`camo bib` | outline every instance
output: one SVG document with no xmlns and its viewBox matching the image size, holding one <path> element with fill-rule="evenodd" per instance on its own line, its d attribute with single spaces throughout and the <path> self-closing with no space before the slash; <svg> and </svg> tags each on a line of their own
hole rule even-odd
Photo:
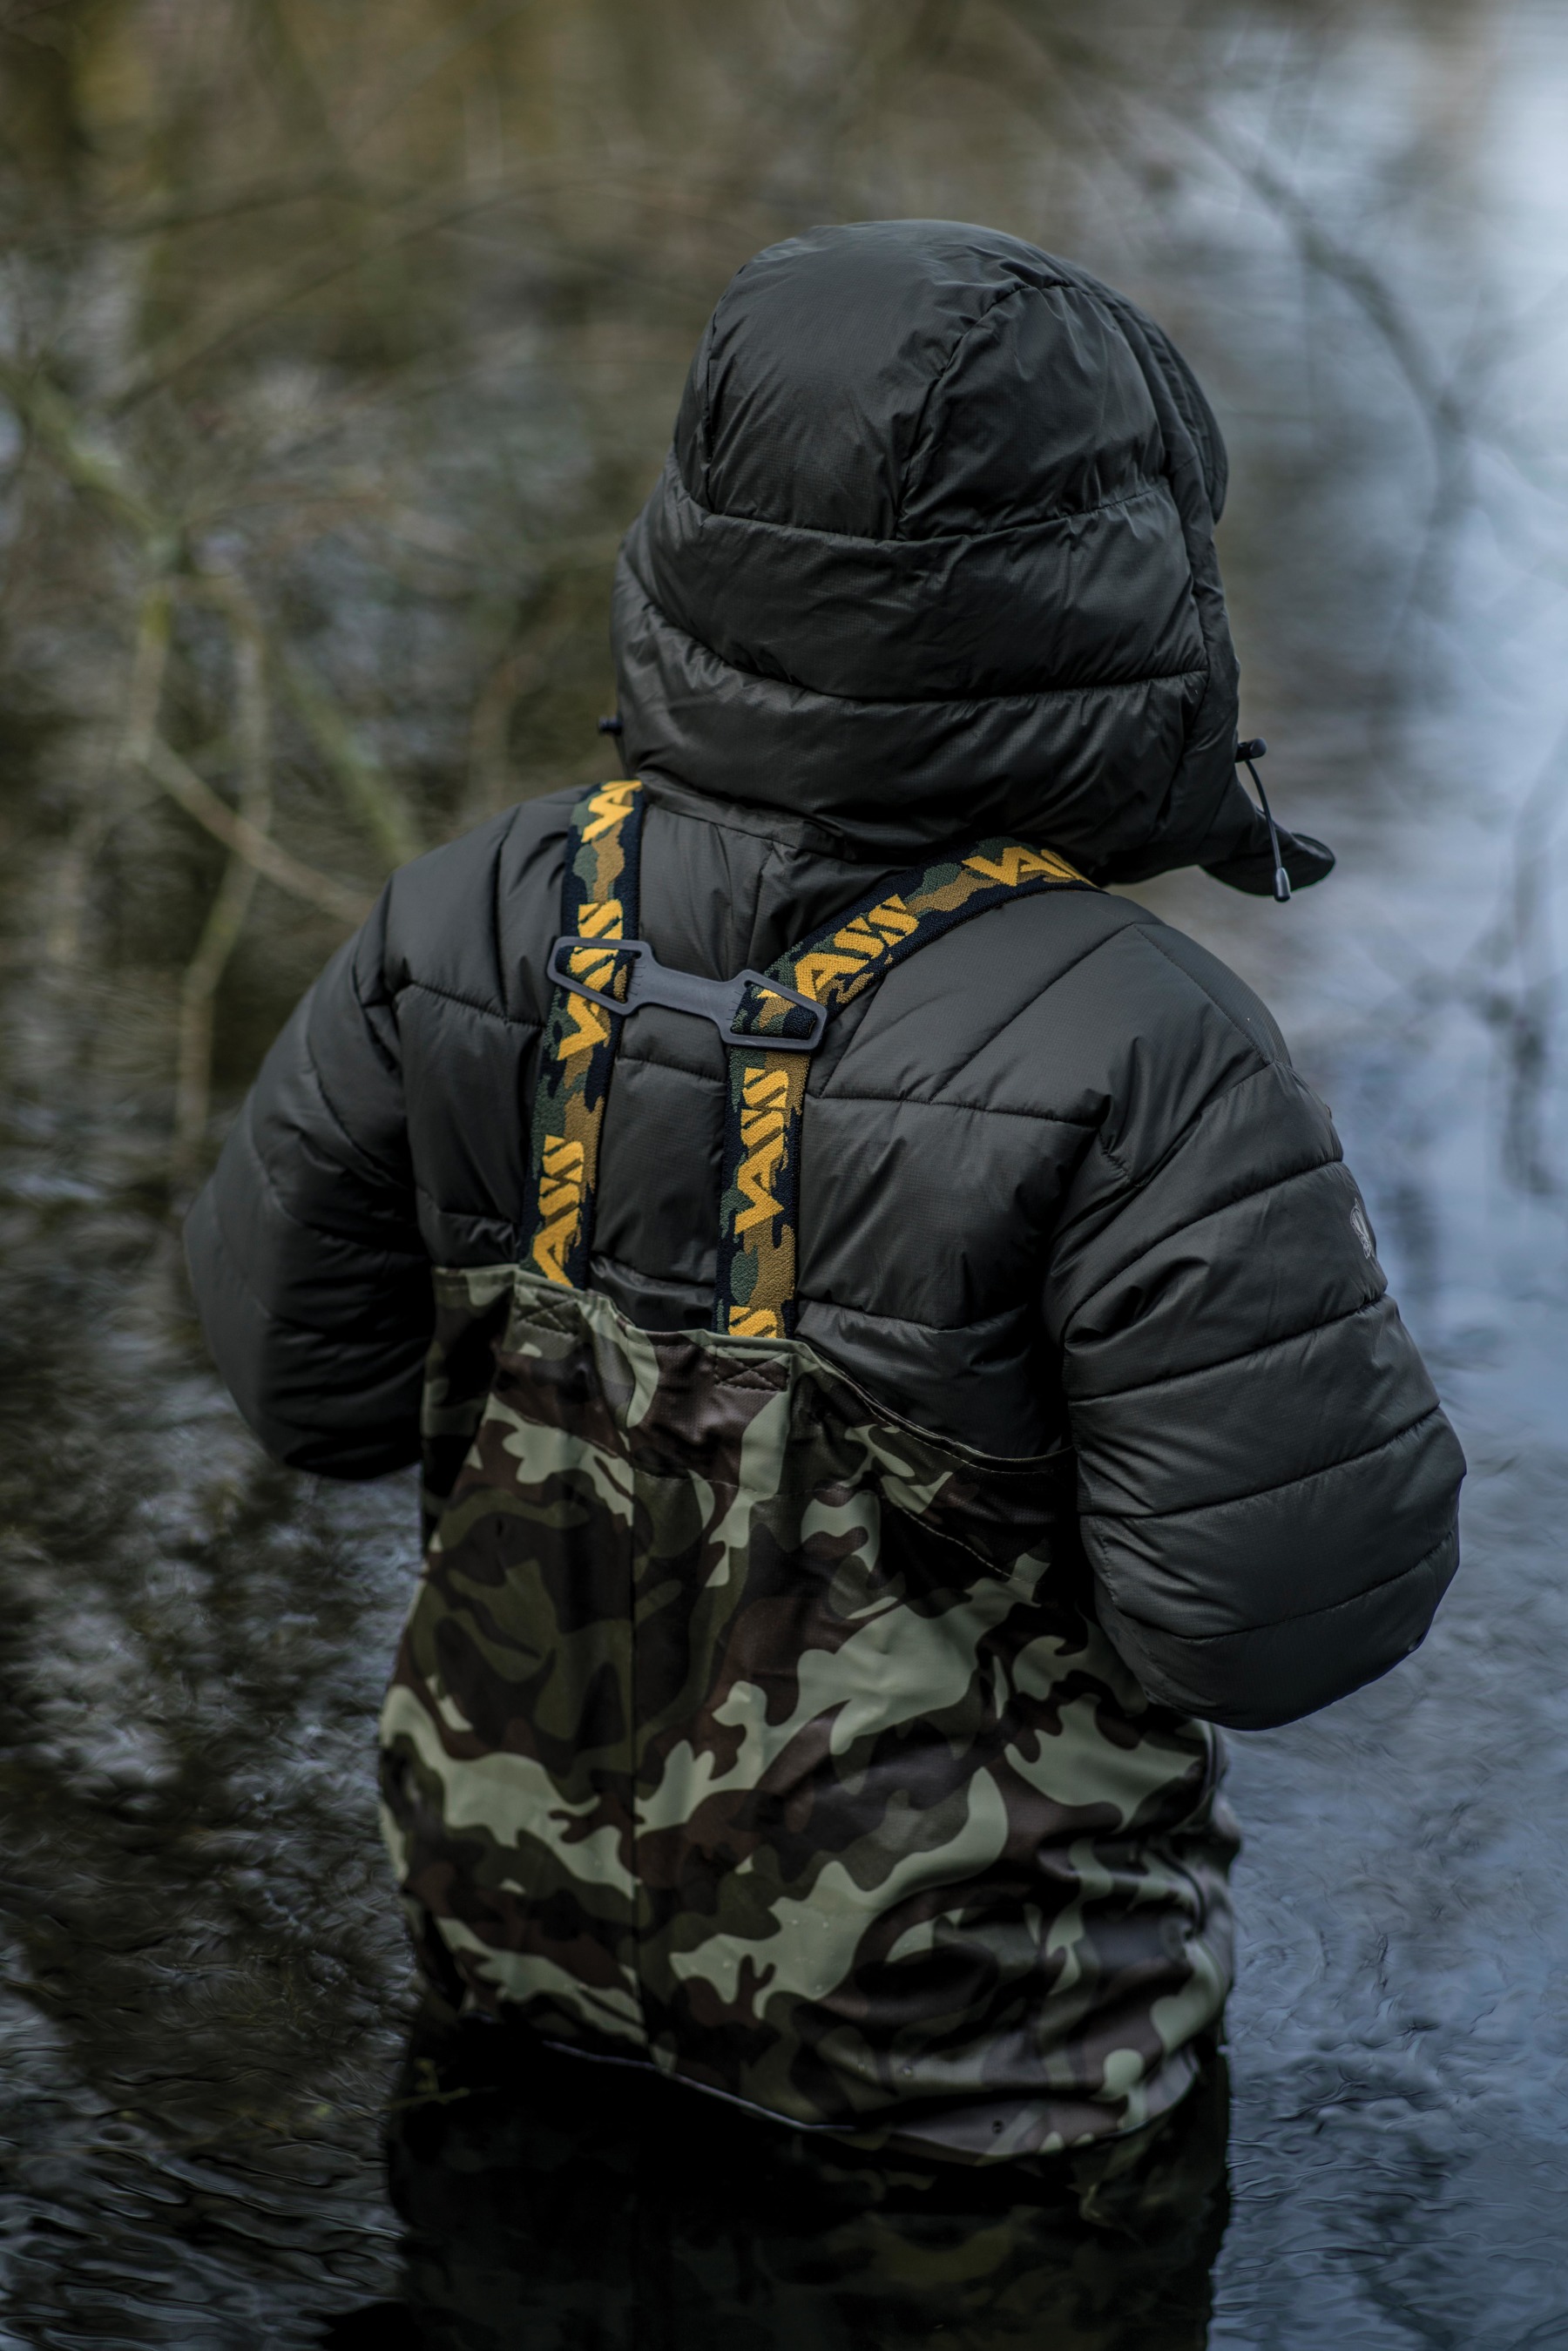
<svg viewBox="0 0 1568 2351">
<path fill-rule="evenodd" d="M 660 967 L 636 933 L 641 788 L 622 782 L 594 792 L 576 810 L 534 1106 L 531 1196 L 520 1263 L 440 1270 L 424 1401 L 427 1554 L 382 1719 L 386 1834 L 419 1948 L 469 2005 L 517 2016 L 552 2043 L 647 2064 L 797 2125 L 979 2160 L 1050 2151 L 1142 2125 L 1182 2095 L 1229 1985 L 1228 1823 L 1213 1730 L 1150 1703 L 1095 1623 L 1077 1530 L 1071 1453 L 998 1460 L 917 1429 L 859 1388 L 794 1332 L 799 1148 L 810 1057 L 832 1015 L 937 934 L 1018 894 L 1092 886 L 1048 852 L 1002 841 L 904 877 L 769 967 L 720 984 Z M 646 1333 L 587 1286 L 600 1141 L 622 1027 L 650 1001 L 715 1020 L 728 1050 L 730 1090 L 714 1328 Z"/>
</svg>

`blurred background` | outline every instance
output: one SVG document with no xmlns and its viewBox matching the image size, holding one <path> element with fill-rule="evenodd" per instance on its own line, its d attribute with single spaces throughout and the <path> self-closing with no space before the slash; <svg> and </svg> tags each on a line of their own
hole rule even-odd
<svg viewBox="0 0 1568 2351">
<path fill-rule="evenodd" d="M 1233 492 L 1219 539 L 1244 674 L 1243 729 L 1265 735 L 1275 809 L 1339 850 L 1340 873 L 1283 911 L 1181 875 L 1141 892 L 1260 987 L 1339 1120 L 1393 1279 L 1471 1453 L 1469 1567 L 1416 1664 L 1313 1723 L 1239 1743 L 1231 1790 L 1246 1823 L 1233 2221 L 1217 2277 L 1217 2345 L 1568 2346 L 1568 1876 L 1562 1813 L 1568 1180 L 1554 921 L 1568 741 L 1568 18 L 1537 0 L 0 0 L 0 1796 L 10 1820 L 0 1910 L 0 2142 L 15 2188 L 0 2229 L 0 2343 L 253 2344 L 388 2288 L 395 2234 L 377 2174 L 377 2134 L 410 1992 L 371 1803 L 372 1718 L 417 1562 L 406 1486 L 336 1490 L 265 1464 L 207 1371 L 179 1273 L 176 1224 L 273 1032 L 392 868 L 516 799 L 616 771 L 594 721 L 614 706 L 605 624 L 614 547 L 658 469 L 694 341 L 731 271 L 760 246 L 821 220 L 915 214 L 982 220 L 1082 261 L 1154 311 L 1197 365 L 1231 444 Z"/>
</svg>

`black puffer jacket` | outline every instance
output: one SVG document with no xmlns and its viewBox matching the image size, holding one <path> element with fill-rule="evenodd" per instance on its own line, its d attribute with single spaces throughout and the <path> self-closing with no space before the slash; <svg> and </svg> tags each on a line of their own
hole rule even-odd
<svg viewBox="0 0 1568 2351">
<path fill-rule="evenodd" d="M 669 466 L 626 544 L 614 612 L 628 771 L 648 784 L 642 927 L 662 962 L 716 977 L 759 967 L 931 848 L 1006 831 L 1061 850 L 1103 881 L 1199 862 L 1251 888 L 1271 867 L 1260 822 L 1234 777 L 1235 675 L 1212 542 L 1225 457 L 1204 398 L 1158 329 L 1085 275 L 1003 236 L 939 223 L 824 230 L 761 255 L 730 286 L 695 360 Z M 998 909 L 926 946 L 833 1023 L 809 1081 L 800 1206 L 800 1334 L 924 1426 L 1001 1456 L 1040 1452 L 1070 1432 L 1102 1622 L 1155 1698 L 1222 1722 L 1260 1727 L 1315 1708 L 1391 1667 L 1422 1638 L 1456 1563 L 1460 1452 L 1390 1299 L 1333 1130 L 1258 999 L 1204 949 L 1123 898 L 1050 893 Z M 521 807 L 402 872 L 280 1038 L 189 1226 L 192 1270 L 212 1347 L 246 1418 L 282 1458 L 338 1476 L 369 1477 L 413 1459 L 432 1264 L 491 1264 L 512 1250 L 524 1208 L 524 1145 L 571 794 Z M 605 1124 L 594 1280 L 634 1322 L 657 1330 L 709 1319 L 726 1068 L 716 1031 L 689 1015 L 649 1008 L 627 1025 Z M 1329 861 L 1286 840 L 1300 881 Z"/>
</svg>

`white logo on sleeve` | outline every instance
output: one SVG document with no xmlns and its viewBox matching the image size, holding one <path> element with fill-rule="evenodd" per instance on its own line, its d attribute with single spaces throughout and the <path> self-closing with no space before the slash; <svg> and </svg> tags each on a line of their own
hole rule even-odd
<svg viewBox="0 0 1568 2351">
<path fill-rule="evenodd" d="M 1357 1199 L 1353 1204 L 1350 1214 L 1350 1221 L 1366 1258 L 1370 1259 L 1375 1256 L 1375 1244 L 1368 1220 L 1361 1202 Z"/>
</svg>

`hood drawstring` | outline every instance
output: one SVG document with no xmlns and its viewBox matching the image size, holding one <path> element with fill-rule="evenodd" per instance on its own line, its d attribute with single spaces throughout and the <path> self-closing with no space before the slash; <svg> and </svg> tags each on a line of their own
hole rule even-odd
<svg viewBox="0 0 1568 2351">
<path fill-rule="evenodd" d="M 1266 755 L 1267 744 L 1261 737 L 1237 741 L 1236 762 L 1246 767 L 1251 778 L 1267 824 L 1274 862 L 1273 893 L 1276 903 L 1286 904 L 1291 897 L 1291 881 L 1283 864 L 1277 828 L 1255 761 Z"/>
</svg>

